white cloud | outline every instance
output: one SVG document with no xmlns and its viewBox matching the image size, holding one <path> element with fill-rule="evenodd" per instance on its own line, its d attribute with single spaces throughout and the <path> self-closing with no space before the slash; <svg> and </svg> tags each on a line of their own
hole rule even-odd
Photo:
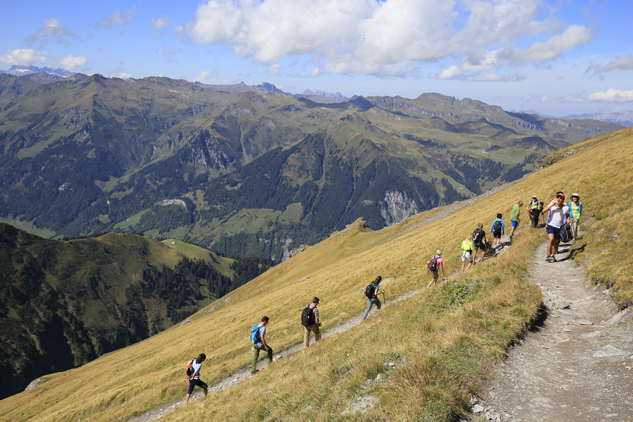
<svg viewBox="0 0 633 422">
<path fill-rule="evenodd" d="M 593 31 L 584 26 L 566 24 L 557 19 L 543 0 L 384 0 L 259 0 L 207 0 L 200 5 L 191 23 L 173 28 L 182 41 L 185 37 L 198 44 L 208 43 L 232 46 L 236 55 L 262 63 L 275 63 L 288 56 L 300 57 L 306 63 L 315 62 L 318 70 L 311 73 L 370 74 L 382 76 L 402 76 L 420 73 L 418 67 L 422 62 L 434 62 L 451 56 L 463 72 L 482 72 L 515 62 L 535 62 L 553 60 L 565 51 L 593 40 Z M 522 50 L 517 50 L 515 42 L 537 36 L 541 40 Z M 456 75 L 458 70 L 454 69 L 443 76 Z"/>
<path fill-rule="evenodd" d="M 481 82 L 508 82 L 513 81 L 511 82 L 520 81 L 525 79 L 525 75 L 517 70 L 513 70 L 507 74 L 500 74 L 495 72 L 491 72 L 487 74 L 480 76 L 475 77 L 471 80 Z"/>
<path fill-rule="evenodd" d="M 169 16 L 165 16 L 167 17 L 160 17 L 156 19 L 152 18 L 151 21 L 151 27 L 156 30 L 155 31 L 153 38 L 159 38 L 164 35 L 164 30 L 168 25 L 168 20 Z"/>
<path fill-rule="evenodd" d="M 151 22 L 152 20 L 151 27 L 158 30 L 163 29 L 168 26 L 168 22 L 167 21 L 169 17 L 170 16 L 165 16 L 167 17 L 160 17 L 156 19 L 152 18 Z"/>
<path fill-rule="evenodd" d="M 121 12 L 116 8 L 113 13 L 107 17 L 101 19 L 96 25 L 97 28 L 102 27 L 110 29 L 115 27 L 119 28 L 121 37 L 124 33 L 123 26 L 129 23 L 135 16 L 138 10 L 135 6 L 129 10 L 125 10 Z"/>
<path fill-rule="evenodd" d="M 123 79 L 125 79 L 132 78 L 132 74 L 127 73 L 123 72 L 125 73 L 122 73 L 119 77 Z"/>
<path fill-rule="evenodd" d="M 86 66 L 88 64 L 88 60 L 86 56 L 80 56 L 74 57 L 69 55 L 59 60 L 59 65 L 63 68 L 69 71 L 75 68 L 82 67 Z"/>
<path fill-rule="evenodd" d="M 167 51 L 165 47 L 161 46 L 157 48 L 157 52 L 159 55 L 163 55 L 166 59 L 167 61 L 171 62 L 175 62 L 174 56 L 177 52 L 174 50 Z"/>
<path fill-rule="evenodd" d="M 516 50 L 510 55 L 513 60 L 520 62 L 524 61 L 529 62 L 542 62 L 554 60 L 560 56 L 563 52 L 571 49 L 577 46 L 586 44 L 594 39 L 595 35 L 593 30 L 584 26 L 578 25 L 570 25 L 562 34 L 556 35 L 544 42 L 536 42 L 529 47 L 523 50 Z"/>
<path fill-rule="evenodd" d="M 553 96 L 545 95 L 541 98 L 541 102 L 550 102 L 554 101 L 555 98 Z"/>
<path fill-rule="evenodd" d="M 597 92 L 588 96 L 587 100 L 595 102 L 633 102 L 633 89 L 626 91 L 628 90 L 615 89 L 611 88 L 604 92 Z"/>
<path fill-rule="evenodd" d="M 81 38 L 62 25 L 60 21 L 56 18 L 44 18 L 43 20 L 44 26 L 36 33 L 25 38 L 25 42 L 31 43 L 41 39 L 50 38 L 54 39 L 58 43 L 66 46 L 71 44 L 71 40 L 81 40 Z"/>
<path fill-rule="evenodd" d="M 620 55 L 613 60 L 609 62 L 604 66 L 595 64 L 588 67 L 586 73 L 591 73 L 595 75 L 600 74 L 604 72 L 633 70 L 633 55 Z"/>
<path fill-rule="evenodd" d="M 278 73 L 281 69 L 281 65 L 279 64 L 275 64 L 273 65 L 272 65 L 268 68 L 267 73 L 272 76 Z"/>
<path fill-rule="evenodd" d="M 194 78 L 194 82 L 198 82 L 208 84 L 213 84 L 217 83 L 218 72 L 215 70 L 211 71 L 205 70 L 201 72 L 201 73 L 195 80 Z"/>
<path fill-rule="evenodd" d="M 32 49 L 15 49 L 11 51 L 4 55 L 0 55 L 0 62 L 1 62 L 13 65 L 32 65 L 36 63 L 47 64 L 50 60 L 47 52 L 39 52 Z"/>
<path fill-rule="evenodd" d="M 463 74 L 463 71 L 459 67 L 455 65 L 452 65 L 448 68 L 443 70 L 437 77 L 440 79 L 455 79 L 459 77 Z"/>
</svg>

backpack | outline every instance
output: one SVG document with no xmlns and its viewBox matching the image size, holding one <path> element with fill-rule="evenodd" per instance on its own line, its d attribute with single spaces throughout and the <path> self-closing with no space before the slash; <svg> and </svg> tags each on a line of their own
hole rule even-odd
<svg viewBox="0 0 633 422">
<path fill-rule="evenodd" d="M 192 364 L 195 359 L 193 359 L 187 363 L 186 368 L 186 376 L 189 380 L 194 374 L 194 370 L 192 366 Z"/>
<path fill-rule="evenodd" d="M 365 296 L 370 299 L 374 297 L 376 288 L 375 287 L 373 283 L 371 283 L 365 287 Z"/>
<path fill-rule="evenodd" d="M 494 223 L 493 227 L 493 231 L 497 233 L 501 233 L 502 231 L 502 224 L 500 220 L 496 220 Z"/>
<path fill-rule="evenodd" d="M 568 223 L 562 226 L 559 233 L 559 237 L 561 242 L 565 243 L 569 242 L 574 239 L 573 238 L 573 231 L 570 224 Z"/>
<path fill-rule="evenodd" d="M 427 265 L 428 269 L 432 271 L 437 271 L 438 264 L 437 261 L 437 256 L 433 256 L 430 261 Z"/>
<path fill-rule="evenodd" d="M 311 326 L 312 325 L 316 323 L 313 310 L 315 308 L 310 308 L 309 304 L 308 306 L 303 309 L 301 315 L 301 324 L 305 327 Z"/>
<path fill-rule="evenodd" d="M 479 229 L 475 229 L 475 230 L 473 233 L 473 243 L 477 245 L 481 244 L 481 240 L 483 239 L 484 234 L 483 230 Z"/>
<path fill-rule="evenodd" d="M 256 343 L 260 341 L 260 337 L 259 332 L 260 327 L 259 324 L 257 324 L 252 327 L 250 336 L 250 340 L 252 343 Z"/>
</svg>

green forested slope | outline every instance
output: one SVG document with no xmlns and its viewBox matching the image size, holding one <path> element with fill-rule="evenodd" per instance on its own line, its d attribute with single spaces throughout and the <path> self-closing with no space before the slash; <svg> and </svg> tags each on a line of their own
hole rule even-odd
<svg viewBox="0 0 633 422">
<path fill-rule="evenodd" d="M 94 238 L 59 241 L 42 239 L 0 222 L 0 326 L 0 376 L 3 380 L 0 390 L 0 398 L 21 391 L 33 379 L 45 373 L 64 370 L 81 365 L 103 354 L 137 342 L 165 329 L 260 274 L 270 265 L 267 260 L 252 258 L 238 260 L 222 257 L 208 250 L 191 245 L 164 243 L 137 235 L 109 234 Z"/>
</svg>

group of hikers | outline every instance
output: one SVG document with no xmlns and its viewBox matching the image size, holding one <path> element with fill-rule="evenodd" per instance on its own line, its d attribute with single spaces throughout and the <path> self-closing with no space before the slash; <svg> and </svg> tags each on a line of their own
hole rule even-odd
<svg viewBox="0 0 633 422">
<path fill-rule="evenodd" d="M 572 194 L 570 203 L 565 204 L 566 195 L 559 190 L 555 198 L 546 206 L 534 194 L 528 205 L 528 212 L 531 228 L 539 228 L 539 222 L 543 215 L 543 225 L 546 229 L 548 237 L 548 244 L 546 262 L 556 262 L 555 256 L 558 252 L 558 247 L 561 241 L 574 239 L 578 238 L 578 227 L 582 212 L 582 204 L 578 193 Z M 490 231 L 494 238 L 494 242 L 489 242 L 483 229 L 483 223 L 479 223 L 473 234 L 466 237 L 461 246 L 462 252 L 462 273 L 476 263 L 478 250 L 482 250 L 479 262 L 483 261 L 487 252 L 491 249 L 495 250 L 501 244 L 501 236 L 505 234 L 505 224 L 500 213 L 493 220 Z M 515 231 L 521 222 L 521 209 L 524 204 L 523 201 L 519 201 L 511 208 L 510 221 L 511 219 L 510 244 L 513 239 Z M 432 265 L 429 263 L 429 270 L 432 274 L 432 279 L 428 287 L 434 285 L 438 279 L 437 270 L 433 271 Z M 442 250 L 438 250 L 434 259 L 440 257 Z M 569 234 L 565 233 L 565 229 L 571 232 Z"/>
<path fill-rule="evenodd" d="M 548 235 L 547 262 L 556 262 L 559 242 L 578 238 L 578 226 L 582 211 L 582 204 L 577 193 L 572 194 L 571 201 L 565 205 L 565 193 L 558 191 L 555 198 L 546 207 L 535 194 L 527 205 L 532 228 L 538 228 L 541 215 Z M 505 232 L 505 225 L 500 212 L 493 221 L 490 231 L 495 239 L 491 242 L 487 240 L 483 223 L 478 223 L 478 227 L 462 243 L 462 273 L 475 264 L 478 253 L 482 252 L 478 262 L 483 261 L 488 251 L 498 247 Z M 259 323 L 252 327 L 250 339 L 253 345 L 253 356 L 251 368 L 252 376 L 258 372 L 256 367 L 260 352 L 264 352 L 269 362 L 273 363 L 273 350 L 266 341 L 266 327 L 270 319 L 265 315 Z M 302 309 L 301 322 L 304 328 L 304 349 L 309 347 L 311 332 L 314 336 L 314 340 L 319 341 L 321 337 L 320 329 L 321 324 L 318 307 L 320 301 L 318 297 L 314 297 L 311 303 Z M 189 381 L 189 389 L 185 400 L 187 404 L 194 388 L 199 385 L 207 396 L 209 386 L 200 380 L 200 369 L 207 356 L 201 354 L 187 363 L 187 377 Z M 367 301 L 367 307 L 361 319 L 366 319 L 374 305 L 381 310 L 380 294 L 385 295 L 385 291 L 380 289 L 381 276 L 377 276 L 364 290 Z M 436 285 L 439 278 L 439 271 L 445 278 L 442 251 L 438 249 L 427 265 L 432 278 L 426 288 Z M 510 217 L 511 223 L 510 244 L 521 221 L 521 209 L 524 204 L 522 200 L 512 206 Z"/>
</svg>

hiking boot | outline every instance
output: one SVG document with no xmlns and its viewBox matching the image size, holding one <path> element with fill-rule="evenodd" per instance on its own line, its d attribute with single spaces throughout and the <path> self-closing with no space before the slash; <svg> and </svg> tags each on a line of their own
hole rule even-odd
<svg viewBox="0 0 633 422">
<path fill-rule="evenodd" d="M 551 258 L 550 262 L 557 262 L 556 258 L 554 257 L 556 256 L 551 256 Z"/>
<path fill-rule="evenodd" d="M 255 375 L 258 371 L 259 373 L 259 370 L 253 370 L 255 371 L 251 371 L 251 375 Z"/>
</svg>

